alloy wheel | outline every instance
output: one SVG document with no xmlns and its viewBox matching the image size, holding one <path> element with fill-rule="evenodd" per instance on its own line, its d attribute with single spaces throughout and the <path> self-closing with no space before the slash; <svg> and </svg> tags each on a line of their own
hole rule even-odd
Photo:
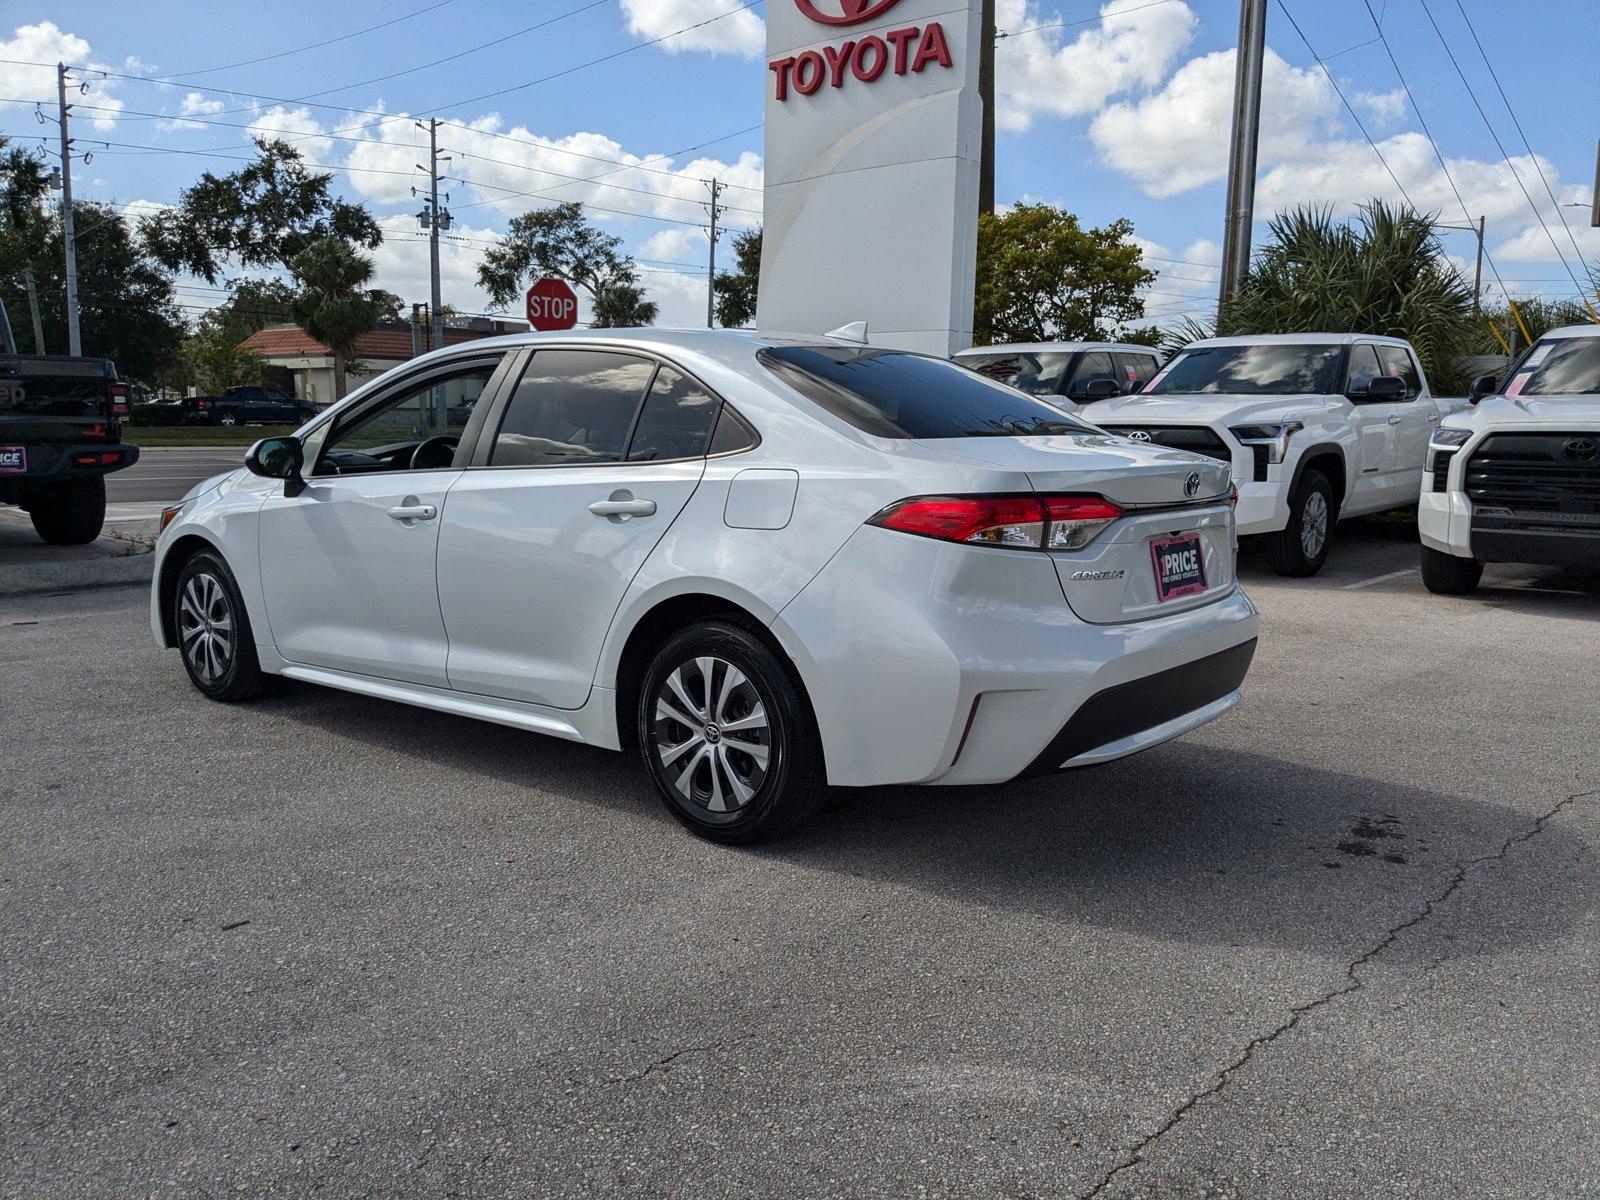
<svg viewBox="0 0 1600 1200">
<path fill-rule="evenodd" d="M 227 591 L 213 575 L 198 572 L 189 578 L 180 596 L 179 615 L 180 645 L 191 671 L 202 684 L 215 685 L 223 678 L 234 655 L 235 636 L 234 615 Z"/>
<path fill-rule="evenodd" d="M 684 800 L 711 813 L 726 814 L 742 809 L 755 797 L 767 775 L 773 751 L 771 718 L 756 686 L 740 668 L 721 657 L 702 655 L 683 661 L 665 677 L 654 699 L 653 750 L 664 773 Z"/>
<path fill-rule="evenodd" d="M 1326 542 L 1328 526 L 1329 508 L 1326 498 L 1320 491 L 1313 491 L 1306 497 L 1301 516 L 1300 535 L 1301 549 L 1307 559 L 1316 559 L 1321 552 Z"/>
</svg>

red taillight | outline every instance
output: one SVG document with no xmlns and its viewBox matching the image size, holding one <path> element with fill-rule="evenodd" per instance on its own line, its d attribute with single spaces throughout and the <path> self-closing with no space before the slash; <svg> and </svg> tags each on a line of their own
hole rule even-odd
<svg viewBox="0 0 1600 1200">
<path fill-rule="evenodd" d="M 206 409 L 208 404 L 203 400 L 196 400 L 194 403 L 196 409 L 202 411 Z"/>
<path fill-rule="evenodd" d="M 118 450 L 75 454 L 73 460 L 75 465 L 81 466 L 114 465 L 122 460 L 122 452 Z"/>
<path fill-rule="evenodd" d="M 113 414 L 121 416 L 129 414 L 131 389 L 126 382 L 112 382 L 108 388 L 108 395 L 111 401 Z"/>
<path fill-rule="evenodd" d="M 1020 497 L 1012 496 L 930 496 L 899 501 L 878 513 L 867 523 L 881 527 L 952 542 L 1021 549 L 1080 549 L 1123 512 L 1112 502 L 1093 496 Z"/>
</svg>

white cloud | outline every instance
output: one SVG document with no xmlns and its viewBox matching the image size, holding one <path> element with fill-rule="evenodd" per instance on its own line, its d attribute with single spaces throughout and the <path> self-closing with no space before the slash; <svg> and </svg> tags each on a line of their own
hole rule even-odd
<svg viewBox="0 0 1600 1200">
<path fill-rule="evenodd" d="M 1031 0 L 997 0 L 997 27 L 1008 34 L 996 45 L 996 124 L 1001 130 L 1026 131 L 1037 116 L 1073 117 L 1095 112 L 1114 94 L 1158 84 L 1193 37 L 1198 19 L 1186 3 L 1151 6 L 1147 0 L 1111 0 L 1099 8 L 1105 19 L 1064 41 L 1070 30 L 1048 27 L 1062 19 L 1055 10 L 1046 11 Z"/>
<path fill-rule="evenodd" d="M 596 221 L 633 217 L 697 223 L 706 219 L 703 204 L 710 199 L 704 180 L 716 177 L 730 186 L 723 199 L 728 226 L 745 226 L 760 221 L 761 159 L 750 151 L 731 162 L 703 156 L 679 166 L 661 156 L 632 154 L 613 138 L 583 131 L 557 139 L 542 139 L 523 126 L 506 127 L 492 114 L 467 125 L 450 125 L 440 130 L 440 150 L 451 157 L 443 169 L 454 208 L 476 207 L 507 216 L 559 202 L 581 201 Z M 420 187 L 427 177 L 416 165 L 426 160 L 426 134 L 406 118 L 369 125 L 347 158 L 352 189 L 379 204 L 411 203 L 411 188 Z"/>
<path fill-rule="evenodd" d="M 208 99 L 200 93 L 189 91 L 180 104 L 177 117 L 155 121 L 156 128 L 167 130 L 189 128 L 200 129 L 205 127 L 202 123 L 184 118 L 214 116 L 225 108 L 225 102 L 220 99 Z"/>
<path fill-rule="evenodd" d="M 764 24 L 752 10 L 739 10 L 660 43 L 660 48 L 671 54 L 698 51 L 754 58 L 763 52 L 765 41 Z M 629 32 L 643 38 L 658 38 L 729 12 L 729 0 L 621 0 Z"/>
<path fill-rule="evenodd" d="M 1108 165 L 1135 180 L 1152 197 L 1167 198 L 1222 178 L 1226 170 L 1235 69 L 1235 52 L 1229 49 L 1193 58 L 1180 67 L 1162 88 L 1135 101 L 1112 103 L 1090 125 L 1091 139 Z M 1269 48 L 1264 59 L 1260 159 L 1266 163 L 1295 155 L 1326 132 L 1338 108 L 1337 97 L 1319 70 L 1294 68 Z"/>
<path fill-rule="evenodd" d="M 399 294 L 407 302 L 426 302 L 430 295 L 429 242 L 412 214 L 394 214 L 379 219 L 385 240 L 372 254 L 376 269 L 374 286 Z M 497 234 L 493 229 L 462 224 L 454 227 L 440 242 L 441 290 L 445 302 L 466 313 L 488 312 L 489 298 L 477 284 L 476 271 L 479 260 Z"/>
<path fill-rule="evenodd" d="M 312 162 L 327 162 L 334 143 L 324 132 L 324 126 L 311 115 L 308 109 L 302 107 L 291 110 L 282 105 L 276 105 L 260 112 L 247 129 L 252 136 L 289 142 Z"/>
<path fill-rule="evenodd" d="M 1355 93 L 1352 98 L 1352 103 L 1366 113 L 1371 121 L 1381 126 L 1389 126 L 1395 124 L 1404 116 L 1407 105 L 1407 98 L 1404 89 L 1396 89 L 1388 92 L 1375 92 L 1363 91 Z"/>
<path fill-rule="evenodd" d="M 72 73 L 76 82 L 90 84 L 87 94 L 72 89 L 68 101 L 76 107 L 75 120 L 103 130 L 117 127 L 116 115 L 124 108 L 123 102 L 111 94 L 116 82 L 92 74 L 101 64 L 91 62 L 91 45 L 82 38 L 64 31 L 48 20 L 36 24 L 19 26 L 9 39 L 0 38 L 0 59 L 16 60 L 12 62 L 0 62 L 0 93 L 15 98 L 40 101 L 49 116 L 55 114 L 58 93 L 56 71 L 53 65 L 30 66 L 19 63 L 54 64 L 58 62 L 83 65 L 86 69 Z"/>
</svg>

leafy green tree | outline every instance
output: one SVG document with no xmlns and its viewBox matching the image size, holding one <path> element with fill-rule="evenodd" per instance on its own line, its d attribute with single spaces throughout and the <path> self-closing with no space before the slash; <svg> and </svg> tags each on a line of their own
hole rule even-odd
<svg viewBox="0 0 1600 1200">
<path fill-rule="evenodd" d="M 1022 204 L 1002 214 L 980 213 L 974 328 L 976 344 L 1063 340 L 1107 340 L 1117 336 L 1122 326 L 1143 316 L 1144 306 L 1138 290 L 1153 281 L 1156 275 L 1142 265 L 1140 248 L 1130 240 L 1133 225 L 1121 218 L 1104 227 L 1084 230 L 1075 216 L 1048 204 Z"/>
<path fill-rule="evenodd" d="M 84 201 L 74 203 L 82 342 L 85 355 L 112 359 L 124 377 L 149 385 L 168 382 L 177 370 L 179 345 L 186 331 L 168 273 L 145 250 L 121 215 L 108 205 Z M 38 352 L 67 352 L 63 237 L 58 213 L 48 202 L 44 168 L 38 160 L 0 141 L 0 299 L 10 316 L 18 346 Z M 31 269 L 44 332 L 44 346 L 35 346 L 25 280 Z"/>
<path fill-rule="evenodd" d="M 311 171 L 298 150 L 282 140 L 256 139 L 257 160 L 223 177 L 206 171 L 198 182 L 182 192 L 179 205 L 144 218 L 140 230 L 154 257 L 171 270 L 185 271 L 215 283 L 229 263 L 241 268 L 261 267 L 289 269 L 296 258 L 315 242 L 332 237 L 352 247 L 374 248 L 382 242 L 381 228 L 363 205 L 346 202 L 331 193 L 332 174 Z"/>
<path fill-rule="evenodd" d="M 1402 337 L 1411 341 L 1436 391 L 1458 391 L 1466 384 L 1459 360 L 1472 352 L 1481 323 L 1473 317 L 1471 287 L 1446 257 L 1436 235 L 1433 217 L 1377 200 L 1362 207 L 1351 221 L 1337 221 L 1328 207 L 1300 207 L 1276 215 L 1269 224 L 1269 241 L 1257 250 L 1239 295 L 1222 308 L 1215 328 L 1218 335 L 1313 332 L 1354 332 Z"/>
<path fill-rule="evenodd" d="M 294 288 L 278 279 L 246 279 L 233 282 L 228 299 L 202 314 L 183 346 L 184 376 L 204 394 L 215 394 L 235 385 L 270 382 L 271 370 L 263 360 L 243 350 L 242 343 L 261 328 L 293 321 Z"/>
<path fill-rule="evenodd" d="M 757 304 L 762 241 L 762 231 L 758 228 L 735 234 L 731 242 L 735 258 L 735 270 L 718 273 L 714 282 L 716 318 L 722 326 L 730 328 L 748 327 L 754 323 Z"/>
<path fill-rule="evenodd" d="M 293 301 L 294 320 L 312 337 L 329 347 L 334 359 L 336 399 L 345 396 L 347 366 L 360 336 L 375 326 L 383 303 L 376 292 L 364 288 L 374 274 L 374 263 L 341 238 L 329 236 L 312 242 L 293 259 L 290 266 L 300 287 Z"/>
<path fill-rule="evenodd" d="M 645 299 L 633 259 L 622 251 L 622 239 L 599 229 L 585 219 L 580 202 L 568 202 L 528 212 L 512 219 L 505 234 L 485 254 L 478 270 L 478 280 L 498 309 L 514 305 L 534 279 L 545 276 L 558 276 L 589 293 L 595 325 L 648 324 L 656 318 L 656 305 Z"/>
</svg>

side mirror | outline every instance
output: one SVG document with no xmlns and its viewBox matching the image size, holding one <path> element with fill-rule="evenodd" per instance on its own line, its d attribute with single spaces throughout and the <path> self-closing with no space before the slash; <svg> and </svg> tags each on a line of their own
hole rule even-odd
<svg viewBox="0 0 1600 1200">
<path fill-rule="evenodd" d="M 1121 395 L 1121 388 L 1113 378 L 1101 375 L 1093 377 L 1085 381 L 1074 381 L 1070 393 L 1071 398 L 1089 402 L 1112 398 Z"/>
<path fill-rule="evenodd" d="M 1491 373 L 1474 378 L 1470 383 L 1468 399 L 1471 404 L 1475 405 L 1488 396 L 1494 394 L 1498 387 L 1498 376 Z"/>
<path fill-rule="evenodd" d="M 303 449 L 298 437 L 284 436 L 260 440 L 251 447 L 245 458 L 245 466 L 251 473 L 264 477 L 285 480 L 285 495 L 297 495 L 305 487 L 301 473 L 303 465 Z"/>
<path fill-rule="evenodd" d="M 1385 375 L 1372 378 L 1366 385 L 1365 398 L 1375 401 L 1403 399 L 1407 393 L 1406 383 L 1399 376 Z"/>
</svg>

